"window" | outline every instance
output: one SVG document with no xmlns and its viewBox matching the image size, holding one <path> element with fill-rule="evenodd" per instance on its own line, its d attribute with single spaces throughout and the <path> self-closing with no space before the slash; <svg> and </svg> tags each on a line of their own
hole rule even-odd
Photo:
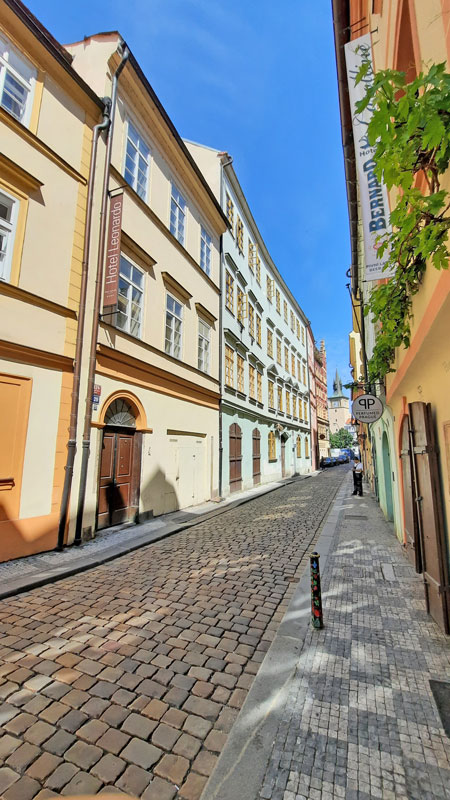
<svg viewBox="0 0 450 800">
<path fill-rule="evenodd" d="M 298 319 L 296 319 L 296 334 L 298 339 L 300 339 L 300 323 Z"/>
<path fill-rule="evenodd" d="M 125 163 L 125 168 L 124 175 L 125 179 L 142 199 L 146 200 L 148 192 L 148 184 L 150 157 L 150 152 L 149 148 L 131 123 L 128 121 Z"/>
<path fill-rule="evenodd" d="M 36 71 L 32 65 L 6 40 L 0 38 L 0 105 L 13 116 L 25 125 L 28 125 L 31 110 Z"/>
<path fill-rule="evenodd" d="M 262 404 L 262 375 L 258 370 L 257 375 L 257 401 Z"/>
<path fill-rule="evenodd" d="M 278 411 L 282 412 L 283 410 L 283 402 L 282 387 L 278 385 L 277 389 L 278 401 Z"/>
<path fill-rule="evenodd" d="M 0 280 L 8 281 L 10 277 L 12 256 L 13 251 L 15 228 L 18 202 L 8 195 L 0 192 Z"/>
<path fill-rule="evenodd" d="M 243 326 L 244 322 L 244 293 L 238 285 L 237 292 L 237 319 Z"/>
<path fill-rule="evenodd" d="M 212 240 L 206 230 L 202 226 L 201 229 L 200 252 L 200 265 L 203 271 L 208 275 L 210 275 L 211 263 L 211 250 Z"/>
<path fill-rule="evenodd" d="M 171 295 L 167 294 L 166 307 L 165 351 L 166 353 L 176 358 L 181 358 L 182 334 L 182 315 L 183 309 L 181 304 Z"/>
<path fill-rule="evenodd" d="M 244 248 L 244 227 L 242 221 L 239 216 L 237 216 L 236 227 L 236 239 L 237 245 L 239 252 L 243 254 Z"/>
<path fill-rule="evenodd" d="M 277 339 L 277 362 L 280 366 L 282 364 L 281 345 L 281 340 L 279 339 Z"/>
<path fill-rule="evenodd" d="M 256 340 L 258 345 L 261 346 L 261 319 L 258 314 L 257 316 L 256 314 Z"/>
<path fill-rule="evenodd" d="M 249 303 L 248 309 L 249 329 L 249 333 L 252 338 L 255 338 L 255 318 L 254 307 L 250 304 Z"/>
<path fill-rule="evenodd" d="M 237 354 L 237 388 L 239 392 L 244 393 L 245 389 L 245 385 L 244 382 L 245 378 L 244 373 L 244 358 Z"/>
<path fill-rule="evenodd" d="M 267 298 L 270 302 L 272 301 L 273 293 L 273 282 L 268 274 L 266 277 L 266 288 Z"/>
<path fill-rule="evenodd" d="M 256 279 L 259 285 L 261 284 L 261 264 L 260 259 L 258 253 L 256 255 Z"/>
<path fill-rule="evenodd" d="M 308 438 L 305 438 L 305 457 L 308 458 L 309 458 L 309 442 Z"/>
<path fill-rule="evenodd" d="M 273 358 L 273 332 L 269 329 L 267 329 L 267 355 L 272 358 Z"/>
<path fill-rule="evenodd" d="M 308 406 L 306 401 L 303 401 L 303 407 L 304 417 L 303 417 L 305 422 L 309 421 L 308 420 Z"/>
<path fill-rule="evenodd" d="M 292 416 L 296 418 L 297 416 L 297 398 L 294 394 L 292 397 Z"/>
<path fill-rule="evenodd" d="M 290 314 L 290 326 L 292 331 L 294 332 L 295 330 L 295 320 L 293 311 L 291 309 Z"/>
<path fill-rule="evenodd" d="M 226 275 L 226 306 L 228 310 L 234 313 L 234 280 L 231 274 L 227 270 Z"/>
<path fill-rule="evenodd" d="M 231 233 L 233 233 L 234 223 L 234 206 L 233 202 L 227 192 L 226 197 L 226 215 L 231 229 Z"/>
<path fill-rule="evenodd" d="M 301 364 L 299 360 L 297 360 L 297 372 L 298 380 L 301 381 Z"/>
<path fill-rule="evenodd" d="M 306 376 L 306 370 L 305 365 L 302 365 L 302 368 L 303 382 L 306 386 L 307 383 Z"/>
<path fill-rule="evenodd" d="M 203 320 L 199 319 L 198 342 L 198 368 L 205 373 L 209 373 L 210 361 L 210 327 Z"/>
<path fill-rule="evenodd" d="M 278 313 L 281 313 L 281 300 L 280 293 L 278 289 L 276 289 L 276 309 Z"/>
<path fill-rule="evenodd" d="M 284 316 L 284 320 L 287 324 L 288 322 L 288 306 L 286 301 L 284 301 L 283 306 Z"/>
<path fill-rule="evenodd" d="M 301 440 L 300 436 L 297 436 L 296 447 L 296 454 L 299 459 L 301 456 Z"/>
<path fill-rule="evenodd" d="M 303 346 L 305 343 L 305 330 L 303 326 L 301 328 L 301 339 Z"/>
<path fill-rule="evenodd" d="M 296 373 L 295 368 L 295 356 L 292 352 L 291 357 L 291 372 L 293 376 L 294 378 Z"/>
<path fill-rule="evenodd" d="M 225 347 L 225 384 L 230 387 L 234 387 L 234 352 L 232 348 L 227 345 Z"/>
<path fill-rule="evenodd" d="M 255 260 L 255 246 L 249 239 L 248 242 L 248 263 L 249 269 L 253 272 L 254 272 Z"/>
<path fill-rule="evenodd" d="M 249 396 L 253 399 L 255 399 L 256 395 L 255 388 L 255 375 L 256 371 L 254 366 L 250 365 L 249 366 Z"/>
<path fill-rule="evenodd" d="M 185 236 L 186 201 L 173 183 L 172 185 L 170 217 L 170 231 L 177 239 L 182 244 L 184 244 Z"/>
<path fill-rule="evenodd" d="M 268 382 L 268 400 L 269 408 L 275 408 L 274 393 L 274 382 L 270 380 Z"/>
<path fill-rule="evenodd" d="M 286 345 L 284 349 L 285 363 L 285 367 L 286 371 L 289 371 L 289 351 L 287 346 Z"/>
<path fill-rule="evenodd" d="M 286 390 L 285 394 L 286 410 L 286 414 L 290 415 L 290 394 L 288 390 Z"/>
<path fill-rule="evenodd" d="M 276 459 L 276 442 L 275 435 L 273 431 L 270 431 L 268 435 L 268 453 L 269 461 L 275 461 Z"/>
<path fill-rule="evenodd" d="M 116 326 L 120 329 L 134 336 L 139 337 L 141 329 L 141 321 L 143 301 L 143 283 L 144 277 L 143 273 L 121 254 L 120 261 L 118 297 L 118 303 L 117 312 L 115 316 Z"/>
</svg>

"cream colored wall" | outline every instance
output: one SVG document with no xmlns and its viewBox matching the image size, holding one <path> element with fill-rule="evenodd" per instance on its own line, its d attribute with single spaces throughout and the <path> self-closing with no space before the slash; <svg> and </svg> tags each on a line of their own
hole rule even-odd
<svg viewBox="0 0 450 800">
<path fill-rule="evenodd" d="M 0 338 L 20 345 L 29 346 L 48 352 L 64 355 L 66 323 L 65 318 L 52 312 L 10 297 L 6 297 L 0 294 Z"/>
<path fill-rule="evenodd" d="M 110 82 L 107 77 L 105 71 L 105 65 L 117 46 L 118 38 L 117 32 L 110 35 L 102 36 L 95 40 L 95 48 L 90 44 L 89 40 L 63 45 L 73 57 L 72 65 L 77 72 L 83 76 L 89 75 L 89 84 L 93 90 L 99 97 L 110 96 Z"/>
<path fill-rule="evenodd" d="M 205 501 L 217 493 L 218 481 L 217 461 L 218 443 L 218 410 L 203 407 L 121 381 L 98 374 L 95 380 L 102 388 L 101 406 L 111 394 L 119 389 L 130 392 L 140 400 L 146 413 L 148 426 L 153 429 L 153 433 L 144 433 L 142 448 L 140 512 L 152 510 L 155 516 Z M 91 526 L 94 531 L 98 489 L 98 481 L 102 436 L 102 429 L 92 428 L 91 455 L 88 474 L 85 513 L 83 521 L 83 528 Z M 197 458 L 192 461 L 192 469 L 201 474 L 198 481 L 198 493 L 195 499 L 190 498 L 186 476 L 180 485 L 180 468 L 183 457 L 176 459 L 175 452 L 180 449 L 197 450 Z M 78 485 L 76 485 L 72 494 L 72 521 L 69 539 L 74 540 L 74 522 Z M 202 434 L 206 437 L 167 435 L 167 429 Z"/>
<path fill-rule="evenodd" d="M 54 79 L 46 75 L 44 79 L 44 88 L 41 103 L 37 133 L 38 137 L 54 150 L 71 165 L 78 169 L 80 164 L 83 129 L 85 113 L 80 107 Z"/>
<path fill-rule="evenodd" d="M 220 170 L 219 151 L 185 140 L 185 144 L 191 153 L 212 190 L 216 198 L 220 203 Z"/>
<path fill-rule="evenodd" d="M 55 455 L 55 448 L 58 425 L 61 384 L 61 373 L 56 371 L 24 364 L 17 364 L 10 361 L 0 360 L 0 371 L 10 375 L 31 378 L 33 382 L 31 397 L 28 429 L 23 470 L 21 493 L 20 518 L 36 517 L 49 514 L 51 510 Z"/>
</svg>

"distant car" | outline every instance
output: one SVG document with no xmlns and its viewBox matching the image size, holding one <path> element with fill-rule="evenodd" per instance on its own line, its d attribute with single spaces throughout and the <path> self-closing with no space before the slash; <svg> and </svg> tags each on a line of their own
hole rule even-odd
<svg viewBox="0 0 450 800">
<path fill-rule="evenodd" d="M 349 456 L 346 454 L 342 453 L 341 455 L 337 457 L 337 460 L 339 464 L 349 463 Z"/>
<path fill-rule="evenodd" d="M 333 459 L 329 457 L 322 457 L 320 464 L 321 468 L 325 468 L 329 467 L 334 466 Z"/>
<path fill-rule="evenodd" d="M 335 466 L 339 464 L 338 457 L 331 457 L 331 462 L 332 462 L 331 466 Z"/>
</svg>

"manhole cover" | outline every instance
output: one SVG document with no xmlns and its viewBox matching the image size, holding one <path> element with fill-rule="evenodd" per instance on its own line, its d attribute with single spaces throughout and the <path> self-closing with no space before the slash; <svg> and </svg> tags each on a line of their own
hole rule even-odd
<svg viewBox="0 0 450 800">
<path fill-rule="evenodd" d="M 450 738 L 450 683 L 440 681 L 430 680 L 430 685 L 446 735 Z"/>
<path fill-rule="evenodd" d="M 350 514 L 346 514 L 345 517 L 345 519 L 362 519 L 366 520 L 368 519 L 367 515 Z"/>
</svg>

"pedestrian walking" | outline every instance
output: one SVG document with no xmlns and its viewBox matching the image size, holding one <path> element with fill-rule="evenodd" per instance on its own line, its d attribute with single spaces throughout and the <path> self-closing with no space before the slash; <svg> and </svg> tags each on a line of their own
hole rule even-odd
<svg viewBox="0 0 450 800">
<path fill-rule="evenodd" d="M 359 458 L 355 456 L 353 463 L 353 474 L 354 490 L 351 495 L 357 495 L 361 497 L 363 496 L 362 482 L 363 476 L 363 466 Z"/>
</svg>

